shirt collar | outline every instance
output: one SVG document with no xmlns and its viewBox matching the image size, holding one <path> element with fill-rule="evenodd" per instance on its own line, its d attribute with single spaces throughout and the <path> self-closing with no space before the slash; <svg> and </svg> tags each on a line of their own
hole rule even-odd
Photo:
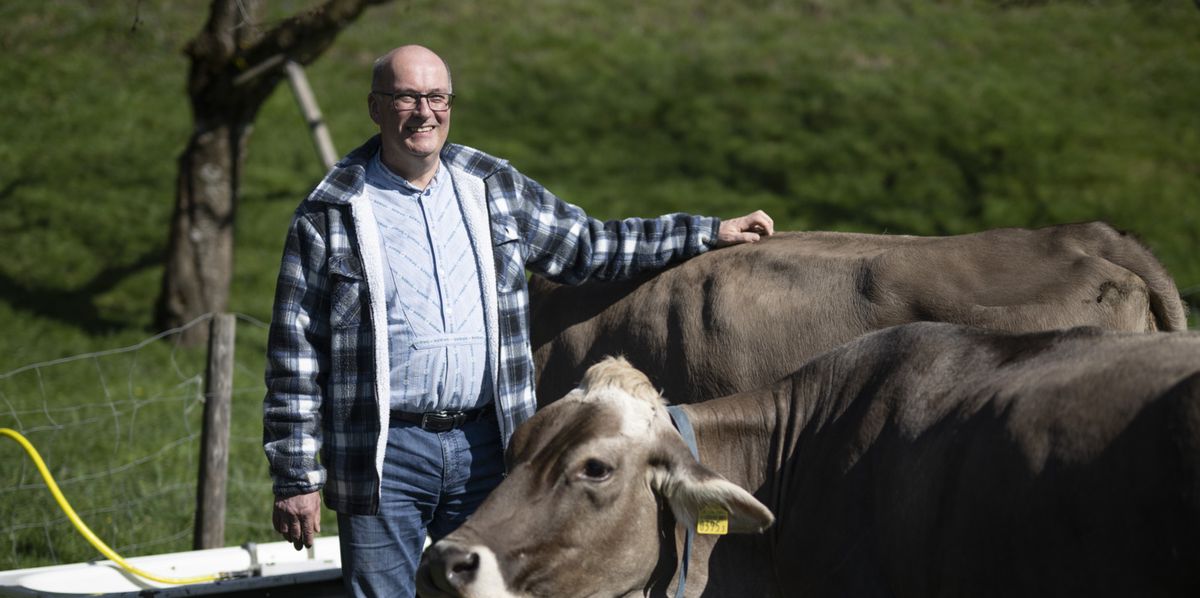
<svg viewBox="0 0 1200 598">
<path fill-rule="evenodd" d="M 407 194 L 416 194 L 424 191 L 411 184 L 408 180 L 389 169 L 381 160 L 381 151 L 376 151 L 367 167 L 367 181 L 376 187 L 400 191 Z M 427 189 L 431 192 L 435 191 L 442 183 L 444 179 L 444 169 L 440 163 L 437 170 Z"/>
</svg>

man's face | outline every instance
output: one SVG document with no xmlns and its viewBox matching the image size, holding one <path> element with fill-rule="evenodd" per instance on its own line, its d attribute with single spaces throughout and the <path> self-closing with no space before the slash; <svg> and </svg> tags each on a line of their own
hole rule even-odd
<svg viewBox="0 0 1200 598">
<path fill-rule="evenodd" d="M 391 147 L 396 147 L 409 156 L 421 159 L 439 153 L 449 136 L 451 109 L 436 112 L 431 109 L 426 99 L 420 99 L 414 108 L 397 110 L 393 105 L 391 97 L 372 92 L 369 101 L 370 113 L 373 121 L 379 125 L 384 144 Z M 405 92 L 417 94 L 440 93 L 452 93 L 449 76 L 441 60 L 433 54 L 400 53 L 393 57 L 391 82 L 386 76 L 374 86 L 374 92 Z"/>
</svg>

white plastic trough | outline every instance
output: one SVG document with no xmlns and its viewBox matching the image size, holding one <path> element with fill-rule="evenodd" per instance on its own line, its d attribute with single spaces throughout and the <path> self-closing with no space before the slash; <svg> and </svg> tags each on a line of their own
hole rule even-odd
<svg viewBox="0 0 1200 598">
<path fill-rule="evenodd" d="M 312 549 L 296 551 L 289 541 L 128 558 L 132 566 L 163 577 L 187 577 L 226 572 L 254 570 L 260 572 L 254 576 L 200 584 L 170 585 L 148 581 L 130 574 L 109 560 L 6 571 L 0 571 L 0 597 L 45 597 L 94 596 L 140 598 L 163 598 L 256 592 L 272 588 L 271 596 L 297 596 L 336 595 L 341 573 L 338 537 L 330 536 L 317 538 Z"/>
</svg>

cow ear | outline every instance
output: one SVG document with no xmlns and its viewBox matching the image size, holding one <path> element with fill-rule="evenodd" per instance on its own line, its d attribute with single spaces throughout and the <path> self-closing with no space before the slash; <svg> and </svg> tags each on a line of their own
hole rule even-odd
<svg viewBox="0 0 1200 598">
<path fill-rule="evenodd" d="M 676 456 L 671 465 L 660 470 L 652 483 L 656 491 L 668 501 L 677 520 L 689 528 L 694 528 L 703 515 L 706 521 L 715 516 L 718 520 L 728 514 L 728 533 L 759 533 L 773 523 L 773 514 L 748 492 L 697 462 L 688 454 L 684 457 Z"/>
</svg>

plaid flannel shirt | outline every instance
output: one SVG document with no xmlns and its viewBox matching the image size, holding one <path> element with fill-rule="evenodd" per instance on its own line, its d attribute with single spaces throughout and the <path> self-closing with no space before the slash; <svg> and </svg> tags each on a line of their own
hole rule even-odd
<svg viewBox="0 0 1200 598">
<path fill-rule="evenodd" d="M 343 158 L 297 209 L 289 229 L 277 285 L 268 343 L 264 411 L 264 445 L 277 497 L 285 497 L 324 489 L 326 505 L 341 513 L 372 514 L 377 511 L 389 413 L 388 342 L 378 232 L 364 189 L 365 165 L 379 148 L 378 135 Z M 461 145 L 447 144 L 440 155 L 465 210 L 479 262 L 499 426 L 505 445 L 516 427 L 534 413 L 535 404 L 525 269 L 574 285 L 589 279 L 615 279 L 658 268 L 707 250 L 715 242 L 719 219 L 682 214 L 601 222 L 558 198 L 502 160 Z"/>
</svg>

